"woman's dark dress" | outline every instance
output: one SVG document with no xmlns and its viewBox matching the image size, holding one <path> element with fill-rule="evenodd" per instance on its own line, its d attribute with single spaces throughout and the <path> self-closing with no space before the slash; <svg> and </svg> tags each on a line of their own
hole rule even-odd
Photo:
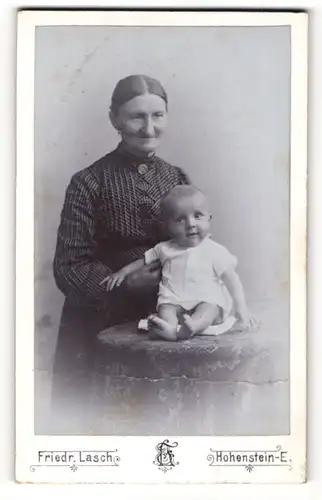
<svg viewBox="0 0 322 500">
<path fill-rule="evenodd" d="M 77 417 L 83 419 L 89 388 L 88 383 L 94 360 L 97 334 L 101 330 L 111 325 L 137 319 L 155 310 L 156 294 L 129 294 L 121 289 L 108 293 L 100 283 L 108 274 L 143 256 L 144 252 L 162 239 L 160 220 L 160 198 L 175 185 L 189 183 L 183 171 L 157 157 L 138 159 L 119 147 L 73 177 L 67 189 L 58 232 L 54 266 L 54 274 L 57 286 L 66 297 L 63 309 L 54 362 L 53 389 L 52 393 L 53 411 L 60 420 L 65 418 L 72 419 L 77 427 Z"/>
</svg>

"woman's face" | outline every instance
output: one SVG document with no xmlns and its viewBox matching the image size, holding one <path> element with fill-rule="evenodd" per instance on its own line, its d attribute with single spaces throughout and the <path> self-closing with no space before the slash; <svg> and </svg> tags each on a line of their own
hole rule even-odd
<svg viewBox="0 0 322 500">
<path fill-rule="evenodd" d="M 147 154 L 155 151 L 159 143 L 167 124 L 167 111 L 165 101 L 160 97 L 154 94 L 144 94 L 135 97 L 123 104 L 119 109 L 116 115 L 111 115 L 112 122 L 115 128 L 120 131 L 123 141 L 129 150 L 139 154 Z"/>
</svg>

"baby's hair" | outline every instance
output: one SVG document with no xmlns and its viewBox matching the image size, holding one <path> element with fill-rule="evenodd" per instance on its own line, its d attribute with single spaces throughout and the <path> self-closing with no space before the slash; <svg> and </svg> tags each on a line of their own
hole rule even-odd
<svg viewBox="0 0 322 500">
<path fill-rule="evenodd" d="M 161 199 L 161 216 L 162 220 L 167 220 L 171 216 L 173 209 L 173 205 L 178 199 L 183 198 L 190 198 L 196 195 L 196 194 L 200 194 L 204 197 L 204 193 L 198 188 L 192 185 L 177 185 L 169 190 Z"/>
</svg>

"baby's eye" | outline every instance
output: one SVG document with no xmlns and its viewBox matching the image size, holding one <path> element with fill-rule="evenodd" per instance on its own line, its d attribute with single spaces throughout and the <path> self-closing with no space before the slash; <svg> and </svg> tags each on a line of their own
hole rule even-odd
<svg viewBox="0 0 322 500">
<path fill-rule="evenodd" d="M 176 222 L 179 223 L 183 223 L 184 222 L 184 218 L 182 217 L 180 217 L 176 219 Z"/>
</svg>

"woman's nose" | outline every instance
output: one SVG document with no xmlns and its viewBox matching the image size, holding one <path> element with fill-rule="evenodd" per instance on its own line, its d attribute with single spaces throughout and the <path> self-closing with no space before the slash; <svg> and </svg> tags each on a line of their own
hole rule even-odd
<svg viewBox="0 0 322 500">
<path fill-rule="evenodd" d="M 146 136 L 153 136 L 154 134 L 154 127 L 153 122 L 151 117 L 146 117 L 143 126 L 143 131 Z"/>
</svg>

